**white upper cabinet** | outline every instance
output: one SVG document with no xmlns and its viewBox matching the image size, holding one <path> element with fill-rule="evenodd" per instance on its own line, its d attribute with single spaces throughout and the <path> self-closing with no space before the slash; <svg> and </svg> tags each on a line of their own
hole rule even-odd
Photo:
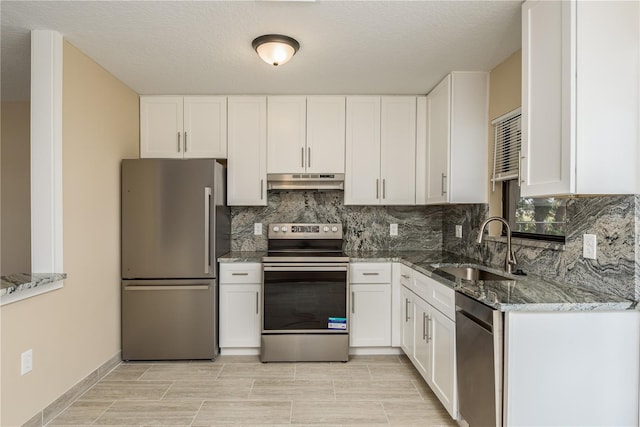
<svg viewBox="0 0 640 427">
<path fill-rule="evenodd" d="M 416 96 L 349 96 L 347 100 L 345 197 L 346 205 L 415 205 L 416 104 Z"/>
<path fill-rule="evenodd" d="M 416 96 L 383 96 L 381 112 L 381 150 L 380 174 L 382 181 L 381 198 L 381 204 L 400 205 L 415 205 L 416 119 Z"/>
<path fill-rule="evenodd" d="M 347 101 L 346 151 L 345 192 L 344 199 L 345 205 L 356 205 L 379 204 L 380 196 L 379 192 L 380 164 L 380 108 L 381 102 L 379 96 L 348 96 Z"/>
<path fill-rule="evenodd" d="M 306 172 L 313 173 L 344 173 L 345 169 L 345 96 L 308 96 L 307 100 L 306 159 Z"/>
<path fill-rule="evenodd" d="M 173 158 L 183 158 L 183 96 L 145 96 L 140 98 L 140 157 Z"/>
<path fill-rule="evenodd" d="M 226 97 L 218 96 L 193 96 L 189 97 L 175 96 L 140 96 L 140 158 L 227 158 L 227 112 Z"/>
<path fill-rule="evenodd" d="M 227 182 L 228 188 L 227 195 L 229 206 L 267 206 L 266 181 L 267 147 L 266 136 L 266 96 L 233 96 L 228 99 L 228 145 Z"/>
<path fill-rule="evenodd" d="M 184 156 L 191 158 L 227 158 L 227 98 L 215 96 L 190 96 L 184 98 Z"/>
<path fill-rule="evenodd" d="M 344 173 L 345 121 L 345 96 L 269 96 L 268 101 L 268 173 Z"/>
<path fill-rule="evenodd" d="M 521 195 L 529 197 L 578 194 L 631 194 L 640 192 L 639 158 L 640 76 L 640 3 L 636 1 L 605 2 L 573 1 L 527 1 L 522 6 L 522 39 L 523 43 L 522 66 L 522 170 Z"/>
<path fill-rule="evenodd" d="M 487 203 L 488 199 L 488 72 L 452 72 L 427 95 L 426 159 L 427 167 L 426 204 L 459 203 Z M 418 158 L 418 163 L 425 160 Z"/>
<path fill-rule="evenodd" d="M 268 96 L 267 133 L 268 158 L 267 173 L 298 173 L 305 172 L 306 164 L 306 97 L 302 96 Z"/>
</svg>

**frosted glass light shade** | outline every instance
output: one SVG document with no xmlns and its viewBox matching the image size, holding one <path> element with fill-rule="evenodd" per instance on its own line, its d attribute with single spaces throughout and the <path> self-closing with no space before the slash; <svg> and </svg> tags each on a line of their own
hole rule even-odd
<svg viewBox="0 0 640 427">
<path fill-rule="evenodd" d="M 290 60 L 299 48 L 299 43 L 294 39 L 290 37 L 281 35 L 272 34 L 261 36 L 253 40 L 252 45 L 262 60 L 269 64 L 276 66 L 284 64 Z"/>
</svg>

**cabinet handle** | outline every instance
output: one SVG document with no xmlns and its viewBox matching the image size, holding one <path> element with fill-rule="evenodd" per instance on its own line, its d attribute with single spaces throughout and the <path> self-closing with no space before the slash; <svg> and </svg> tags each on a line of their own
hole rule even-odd
<svg viewBox="0 0 640 427">
<path fill-rule="evenodd" d="M 376 199 L 380 198 L 379 197 L 379 179 L 376 179 Z"/>
<path fill-rule="evenodd" d="M 256 313 L 258 316 L 259 312 L 259 292 L 256 292 Z"/>
<path fill-rule="evenodd" d="M 263 193 L 264 179 L 261 179 L 260 182 L 260 198 L 262 201 L 264 197 Z"/>
<path fill-rule="evenodd" d="M 426 341 L 427 343 L 431 341 L 432 338 L 430 333 L 429 332 L 429 325 L 431 321 L 431 316 L 426 316 Z"/>
<path fill-rule="evenodd" d="M 376 276 L 380 274 L 377 272 L 363 272 L 362 274 L 365 276 Z"/>
<path fill-rule="evenodd" d="M 427 321 L 427 317 L 425 313 L 423 313 L 423 319 L 422 326 L 423 328 L 422 339 L 428 342 L 426 328 L 427 330 L 427 324 L 426 326 Z"/>
<path fill-rule="evenodd" d="M 386 197 L 386 179 L 383 179 L 382 182 L 382 198 L 385 199 Z"/>
<path fill-rule="evenodd" d="M 204 187 L 204 231 L 205 235 L 204 250 L 204 273 L 209 275 L 211 266 L 210 257 L 210 208 L 212 193 L 212 187 Z"/>
<path fill-rule="evenodd" d="M 408 322 L 410 320 L 408 308 L 409 304 L 409 302 L 408 298 L 405 298 L 405 322 Z"/>
<path fill-rule="evenodd" d="M 522 179 L 522 160 L 524 157 L 523 155 L 522 157 L 522 152 L 523 151 L 519 150 L 518 155 L 518 186 L 520 187 L 523 182 L 524 182 Z"/>
<path fill-rule="evenodd" d="M 308 151 L 307 162 L 309 168 L 311 168 L 311 147 L 308 147 Z"/>
<path fill-rule="evenodd" d="M 355 312 L 355 298 L 353 290 L 351 293 L 351 313 L 354 314 Z"/>
<path fill-rule="evenodd" d="M 248 276 L 248 273 L 246 272 L 234 272 L 233 271 L 232 276 Z"/>
<path fill-rule="evenodd" d="M 407 279 L 411 278 L 410 277 L 410 276 L 405 274 L 401 274 L 401 277 Z"/>
<path fill-rule="evenodd" d="M 181 133 L 179 130 L 177 133 L 177 151 L 180 152 L 181 150 Z"/>
<path fill-rule="evenodd" d="M 301 150 L 301 167 L 304 168 L 304 147 L 302 147 Z"/>
<path fill-rule="evenodd" d="M 441 195 L 443 196 L 447 193 L 445 183 L 447 176 L 445 173 L 442 173 L 441 176 Z"/>
<path fill-rule="evenodd" d="M 184 134 L 184 151 L 186 154 L 187 150 L 187 131 L 185 131 Z"/>
</svg>

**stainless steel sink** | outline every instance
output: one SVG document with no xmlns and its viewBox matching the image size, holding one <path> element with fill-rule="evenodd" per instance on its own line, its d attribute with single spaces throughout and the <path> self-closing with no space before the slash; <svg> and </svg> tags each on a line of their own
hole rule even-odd
<svg viewBox="0 0 640 427">
<path fill-rule="evenodd" d="M 487 271 L 476 267 L 466 266 L 452 267 L 440 267 L 435 270 L 437 271 L 441 271 L 452 275 L 457 278 L 473 281 L 483 280 L 486 281 L 504 281 L 515 280 L 514 278 L 505 276 Z"/>
</svg>

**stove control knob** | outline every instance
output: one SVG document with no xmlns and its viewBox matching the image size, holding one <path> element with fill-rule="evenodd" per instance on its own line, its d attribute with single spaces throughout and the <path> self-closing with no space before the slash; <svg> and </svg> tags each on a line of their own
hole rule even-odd
<svg viewBox="0 0 640 427">
<path fill-rule="evenodd" d="M 275 232 L 281 231 L 280 230 L 280 228 L 278 226 L 274 226 L 272 230 Z"/>
<path fill-rule="evenodd" d="M 282 232 L 286 232 L 287 230 L 287 226 L 282 226 L 281 228 Z"/>
<path fill-rule="evenodd" d="M 329 231 L 329 227 L 328 226 L 324 226 L 323 229 L 324 232 L 328 232 Z"/>
<path fill-rule="evenodd" d="M 338 227 L 336 226 L 334 226 L 331 228 L 332 232 L 336 232 L 338 231 Z"/>
</svg>

